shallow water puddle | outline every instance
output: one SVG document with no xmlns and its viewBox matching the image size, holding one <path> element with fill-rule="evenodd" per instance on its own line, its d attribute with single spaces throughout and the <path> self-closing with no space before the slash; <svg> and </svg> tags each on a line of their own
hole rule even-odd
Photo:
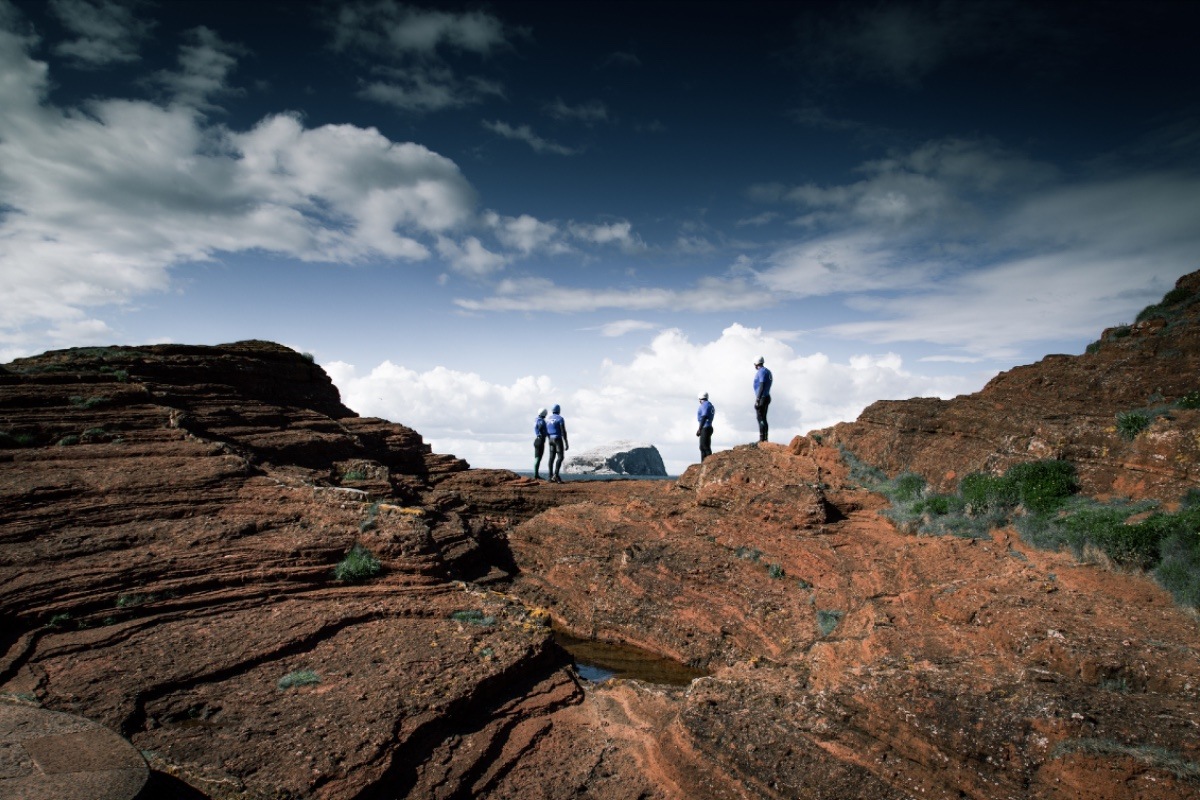
<svg viewBox="0 0 1200 800">
<path fill-rule="evenodd" d="M 595 683 L 601 683 L 613 678 L 628 678 L 661 685 L 686 686 L 697 678 L 707 675 L 705 671 L 689 667 L 679 662 L 633 646 L 579 638 L 555 628 L 553 633 L 555 642 L 574 658 L 577 671 L 585 680 Z"/>
</svg>

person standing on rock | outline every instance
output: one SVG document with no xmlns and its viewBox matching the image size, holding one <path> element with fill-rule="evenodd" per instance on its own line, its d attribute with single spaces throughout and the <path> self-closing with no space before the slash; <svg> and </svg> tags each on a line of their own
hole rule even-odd
<svg viewBox="0 0 1200 800">
<path fill-rule="evenodd" d="M 759 441 L 765 443 L 768 439 L 768 424 L 767 417 L 768 409 L 771 399 L 770 393 L 773 380 L 771 371 L 765 367 L 764 358 L 760 356 L 754 363 L 756 370 L 753 386 L 755 393 L 755 400 L 754 404 L 759 428 Z"/>
<path fill-rule="evenodd" d="M 699 446 L 702 463 L 706 457 L 712 454 L 711 447 L 711 440 L 713 432 L 713 423 L 715 416 L 715 409 L 708 398 L 708 392 L 699 394 L 699 406 L 697 411 L 698 429 L 696 434 L 699 438 Z"/>
<path fill-rule="evenodd" d="M 535 467 L 534 474 L 535 480 L 540 480 L 540 465 L 544 452 L 547 435 L 547 409 L 541 408 L 538 412 L 534 427 L 534 432 L 535 436 L 533 445 L 534 447 Z"/>
<path fill-rule="evenodd" d="M 562 483 L 560 471 L 566 450 L 569 450 L 567 431 L 564 418 L 560 415 L 561 407 L 555 404 L 546 420 L 547 435 L 550 446 L 549 477 L 550 482 Z"/>
</svg>

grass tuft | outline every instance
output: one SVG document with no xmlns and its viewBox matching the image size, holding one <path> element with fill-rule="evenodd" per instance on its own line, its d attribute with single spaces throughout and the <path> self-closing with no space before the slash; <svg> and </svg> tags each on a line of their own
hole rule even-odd
<svg viewBox="0 0 1200 800">
<path fill-rule="evenodd" d="M 845 612 L 834 610 L 818 610 L 816 613 L 817 624 L 820 631 L 823 636 L 828 636 L 837 628 Z"/>
<path fill-rule="evenodd" d="M 360 544 L 356 543 L 334 569 L 334 580 L 350 583 L 362 582 L 376 576 L 381 572 L 382 564 L 374 555 Z"/>
<path fill-rule="evenodd" d="M 316 685 L 320 683 L 319 675 L 314 670 L 304 669 L 290 672 L 281 677 L 277 682 L 277 688 L 281 690 L 286 690 L 293 687 L 302 686 Z"/>
</svg>

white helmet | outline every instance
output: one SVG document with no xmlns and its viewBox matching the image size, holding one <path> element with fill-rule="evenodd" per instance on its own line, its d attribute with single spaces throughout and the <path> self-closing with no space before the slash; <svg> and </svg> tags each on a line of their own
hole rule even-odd
<svg viewBox="0 0 1200 800">
<path fill-rule="evenodd" d="M 541 408 L 538 412 L 538 418 L 542 418 L 546 417 L 548 412 L 546 408 Z"/>
<path fill-rule="evenodd" d="M 707 392 L 703 392 L 698 396 L 698 400 L 699 400 L 703 401 L 708 400 L 708 394 Z"/>
</svg>

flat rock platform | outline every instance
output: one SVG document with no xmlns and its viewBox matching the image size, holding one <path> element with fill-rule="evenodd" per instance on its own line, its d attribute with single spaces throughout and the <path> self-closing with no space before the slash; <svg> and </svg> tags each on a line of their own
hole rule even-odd
<svg viewBox="0 0 1200 800">
<path fill-rule="evenodd" d="M 138 750 L 122 737 L 99 724 L 77 716 L 19 704 L 0 702 L 0 797 L 4 800 L 134 800 L 147 782 L 149 772 L 147 764 Z"/>
</svg>

